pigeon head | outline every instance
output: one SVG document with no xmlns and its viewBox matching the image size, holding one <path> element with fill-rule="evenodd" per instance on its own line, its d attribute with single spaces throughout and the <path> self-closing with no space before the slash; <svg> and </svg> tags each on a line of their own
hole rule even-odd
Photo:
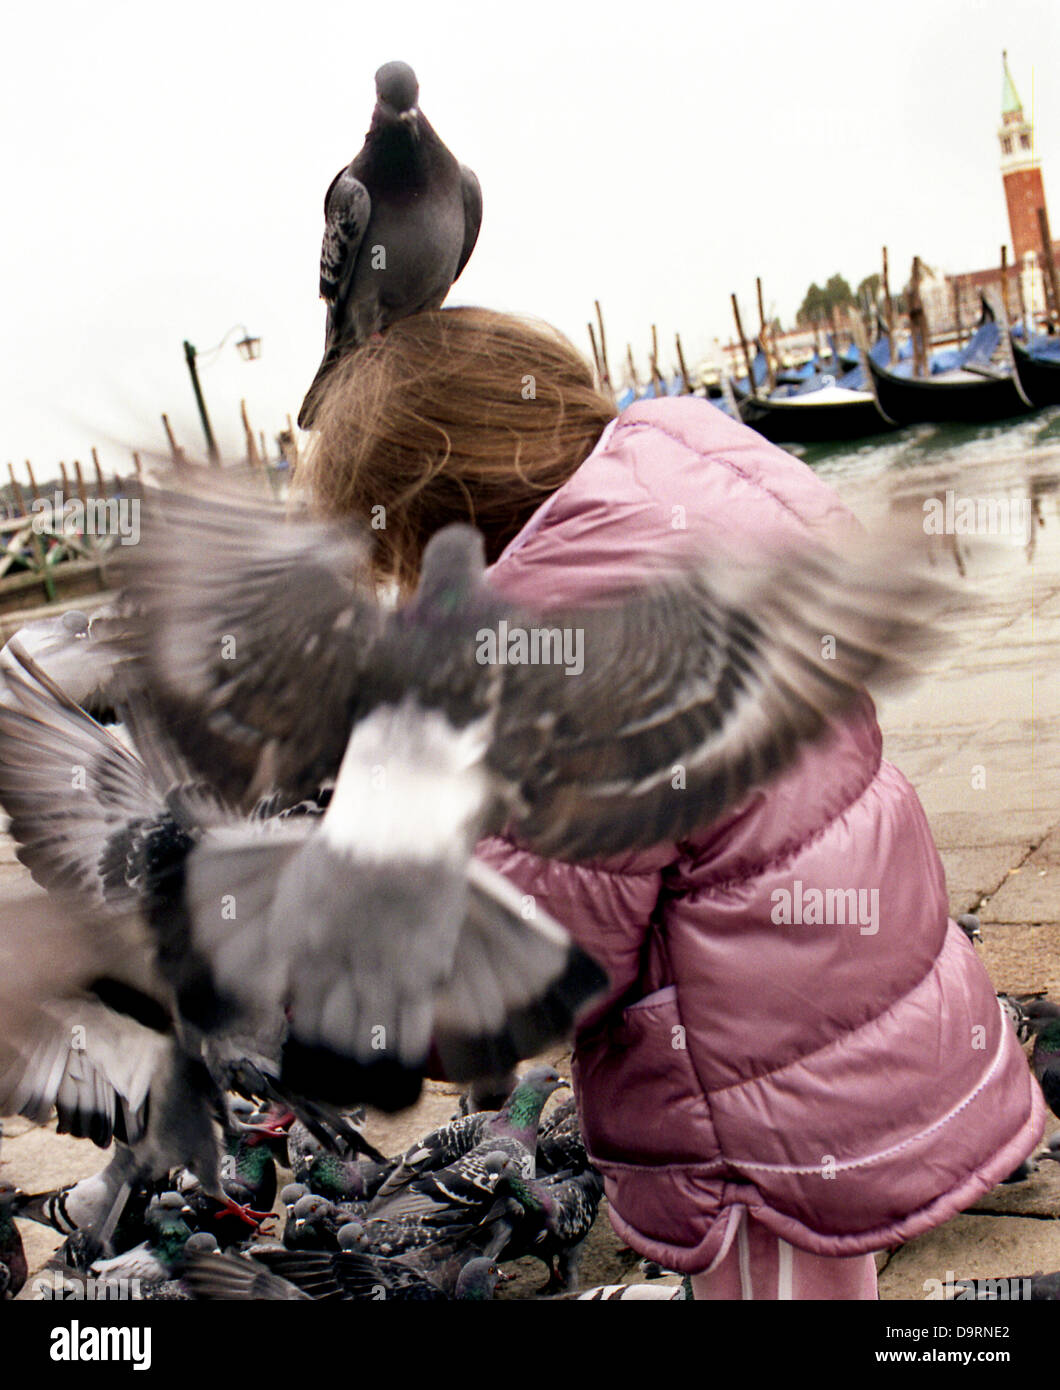
<svg viewBox="0 0 1060 1390">
<path fill-rule="evenodd" d="M 505 1281 L 505 1276 L 494 1261 L 485 1257 L 476 1257 L 468 1262 L 461 1271 L 455 1287 L 455 1298 L 462 1300 L 492 1300 L 497 1283 Z"/>
<path fill-rule="evenodd" d="M 414 71 L 406 63 L 394 61 L 383 65 L 375 74 L 377 101 L 378 105 L 388 109 L 388 113 L 399 119 L 404 116 L 414 118 L 418 99 L 418 84 Z"/>
<path fill-rule="evenodd" d="M 339 1228 L 336 1237 L 339 1249 L 345 1251 L 357 1251 L 365 1249 L 368 1244 L 368 1238 L 363 1225 L 355 1220 L 346 1223 Z"/>
<path fill-rule="evenodd" d="M 485 567 L 484 537 L 474 527 L 459 523 L 447 526 L 431 538 L 424 551 L 419 584 L 413 605 L 420 613 L 424 611 L 442 617 L 457 613 L 467 605 L 481 585 Z"/>
</svg>

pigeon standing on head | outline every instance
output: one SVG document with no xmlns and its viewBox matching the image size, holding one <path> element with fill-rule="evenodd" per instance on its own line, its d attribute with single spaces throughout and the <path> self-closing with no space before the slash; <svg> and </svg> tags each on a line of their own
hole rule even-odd
<svg viewBox="0 0 1060 1390">
<path fill-rule="evenodd" d="M 323 382 L 342 355 L 400 318 L 439 306 L 469 259 L 478 236 L 482 211 L 481 189 L 474 173 L 457 162 L 418 107 L 418 82 L 409 65 L 391 61 L 376 72 L 377 99 L 363 149 L 332 181 L 325 198 L 325 225 L 320 264 L 320 293 L 328 307 L 324 358 L 299 412 L 298 426 L 311 428 Z"/>
</svg>

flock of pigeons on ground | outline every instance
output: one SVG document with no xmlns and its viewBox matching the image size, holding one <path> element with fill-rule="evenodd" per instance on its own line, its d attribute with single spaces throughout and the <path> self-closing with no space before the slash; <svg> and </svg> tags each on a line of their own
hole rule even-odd
<svg viewBox="0 0 1060 1390">
<path fill-rule="evenodd" d="M 40 1297 L 121 1296 L 143 1299 L 398 1300 L 489 1299 L 507 1275 L 501 1265 L 531 1254 L 546 1267 L 548 1295 L 572 1288 L 577 1253 L 596 1217 L 603 1183 L 585 1154 L 572 1097 L 541 1122 L 542 1108 L 555 1089 L 566 1084 L 551 1067 L 535 1067 L 519 1080 L 500 1109 L 465 1113 L 394 1158 L 386 1158 L 363 1139 L 357 1114 L 343 1115 L 341 1129 L 306 1125 L 276 1103 L 259 1113 L 248 1100 L 231 1099 L 223 1135 L 223 1200 L 209 1194 L 197 1176 L 183 1167 L 150 1184 L 136 1178 L 132 1151 L 121 1145 L 104 1172 L 57 1193 L 27 1195 L 8 1189 L 0 1193 L 0 1262 L 12 1297 L 27 1277 L 15 1216 L 44 1223 L 67 1235 L 58 1256 L 38 1280 Z M 119 1253 L 104 1256 L 96 1231 L 113 1216 L 114 1196 L 125 1188 L 127 1193 L 107 1244 Z M 282 1231 L 268 1231 L 277 1195 L 283 1207 Z M 278 1167 L 290 1169 L 293 1180 L 278 1191 Z M 681 1288 L 663 1287 L 658 1296 L 676 1298 Z"/>
<path fill-rule="evenodd" d="M 531 1070 L 499 1110 L 476 1110 L 394 1159 L 370 1149 L 353 1117 L 363 1103 L 394 1111 L 414 1103 L 427 1074 L 471 1085 L 480 1098 L 511 1082 L 516 1065 L 570 1034 L 581 1010 L 606 997 L 607 977 L 550 916 L 473 856 L 478 840 L 503 831 L 543 857 L 590 861 L 688 837 L 789 765 L 876 681 L 900 676 L 931 643 L 940 594 L 902 552 L 863 546 L 845 558 L 818 546 L 685 560 L 595 604 L 532 612 L 503 599 L 487 581 L 481 535 L 451 525 L 429 542 L 416 595 L 397 608 L 378 601 L 369 538 L 349 523 L 309 521 L 211 474 L 145 495 L 138 544 L 113 551 L 114 604 L 91 619 L 70 613 L 13 638 L 0 663 L 0 808 L 37 889 L 0 898 L 0 1114 L 19 1113 L 114 1150 L 98 1176 L 44 1197 L 0 1189 L 0 1277 L 10 1298 L 25 1275 L 14 1217 L 46 1220 L 67 1236 L 62 1259 L 74 1275 L 133 1279 L 176 1297 L 487 1297 L 502 1261 L 529 1251 L 548 1265 L 550 1289 L 566 1286 L 601 1192 L 567 1103 L 538 1130 L 541 1106 L 559 1078 Z M 302 409 L 308 423 L 333 363 L 399 317 L 439 303 L 473 250 L 482 206 L 477 181 L 451 157 L 420 113 L 412 70 L 392 63 L 377 73 L 377 103 L 364 149 L 328 190 L 321 278 L 329 319 L 324 363 Z M 484 663 L 480 638 L 501 627 L 577 630 L 585 656 L 576 676 L 560 663 Z M 285 1189 L 283 1244 L 252 1234 L 275 1195 L 274 1149 L 281 1145 L 301 1192 Z M 377 247 L 388 253 L 385 278 L 366 271 Z"/>
</svg>

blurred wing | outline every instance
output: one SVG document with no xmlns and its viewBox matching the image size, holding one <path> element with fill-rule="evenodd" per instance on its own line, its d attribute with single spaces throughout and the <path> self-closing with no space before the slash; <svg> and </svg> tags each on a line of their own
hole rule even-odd
<svg viewBox="0 0 1060 1390">
<path fill-rule="evenodd" d="M 565 930 L 527 899 L 505 878 L 476 859 L 468 865 L 468 904 L 453 958 L 451 974 L 435 1002 L 434 1045 L 448 1079 L 460 1081 L 503 1072 L 522 1059 L 535 1055 L 550 1042 L 569 1036 L 578 1013 L 606 987 L 607 977 L 591 958 L 574 945 Z"/>
<path fill-rule="evenodd" d="M 820 737 L 831 721 L 859 698 L 864 682 L 901 674 L 908 659 L 929 645 L 928 621 L 940 601 L 940 587 L 907 572 L 905 554 L 849 562 L 819 549 L 781 554 L 765 564 L 692 569 L 602 607 L 539 614 L 538 622 L 566 640 L 573 660 L 507 666 L 489 764 L 517 790 L 513 831 L 541 855 L 571 859 L 594 858 L 679 839 L 711 821 L 794 760 L 802 744 Z"/>
<path fill-rule="evenodd" d="M 134 825 L 165 812 L 165 799 L 152 784 L 143 765 L 121 742 L 69 699 L 21 650 L 16 637 L 9 645 L 10 654 L 30 669 L 9 668 L 6 674 L 7 702 L 0 705 L 0 803 L 10 818 L 8 833 L 18 842 L 18 859 L 29 868 L 36 882 L 50 891 L 74 892 L 80 903 L 97 907 L 134 904 L 136 895 L 120 881 L 105 891 L 101 861 L 107 848 L 129 834 Z"/>
<path fill-rule="evenodd" d="M 54 1105 L 57 1113 L 59 1132 L 89 1138 L 100 1147 L 108 1147 L 113 1137 L 126 1144 L 136 1144 L 144 1133 L 146 1103 L 152 1079 L 170 1045 L 168 1038 L 86 996 L 52 1001 L 41 1006 L 37 1025 L 20 1048 L 21 1066 L 13 1068 L 6 1088 L 1 1078 L 0 1112 L 19 1113 L 41 1124 L 47 1120 Z"/>
<path fill-rule="evenodd" d="M 278 788 L 293 799 L 312 795 L 337 768 L 348 737 L 351 705 L 362 664 L 381 624 L 367 572 L 367 546 L 353 530 L 319 523 L 287 521 L 278 507 L 240 496 L 165 493 L 146 506 L 140 545 L 124 548 L 116 565 L 132 614 L 119 637 L 168 732 L 192 768 L 229 800 L 250 807 L 259 796 Z"/>
<path fill-rule="evenodd" d="M 142 932 L 134 918 L 88 921 L 59 900 L 34 891 L 0 899 L 0 1114 L 21 1111 L 36 1117 L 52 1103 L 60 1104 L 72 1131 L 102 1135 L 102 1128 L 120 1126 L 141 1108 L 158 1047 L 165 1046 L 161 1035 L 107 1009 L 89 990 L 105 981 L 164 1019 L 164 1010 L 144 992 L 146 947 Z"/>
</svg>

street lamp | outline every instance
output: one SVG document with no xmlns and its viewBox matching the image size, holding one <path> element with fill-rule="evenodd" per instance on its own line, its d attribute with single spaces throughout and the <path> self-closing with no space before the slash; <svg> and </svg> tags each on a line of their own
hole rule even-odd
<svg viewBox="0 0 1060 1390">
<path fill-rule="evenodd" d="M 199 380 L 197 366 L 198 350 L 186 339 L 183 346 L 193 388 L 205 435 L 208 456 L 212 464 L 219 465 L 220 457 L 206 407 Z M 250 335 L 244 324 L 237 324 L 229 329 L 218 344 L 206 352 L 205 357 L 211 357 L 218 353 L 232 334 L 238 330 L 244 335 L 235 345 L 245 361 L 257 360 L 261 353 L 261 339 Z"/>
</svg>

